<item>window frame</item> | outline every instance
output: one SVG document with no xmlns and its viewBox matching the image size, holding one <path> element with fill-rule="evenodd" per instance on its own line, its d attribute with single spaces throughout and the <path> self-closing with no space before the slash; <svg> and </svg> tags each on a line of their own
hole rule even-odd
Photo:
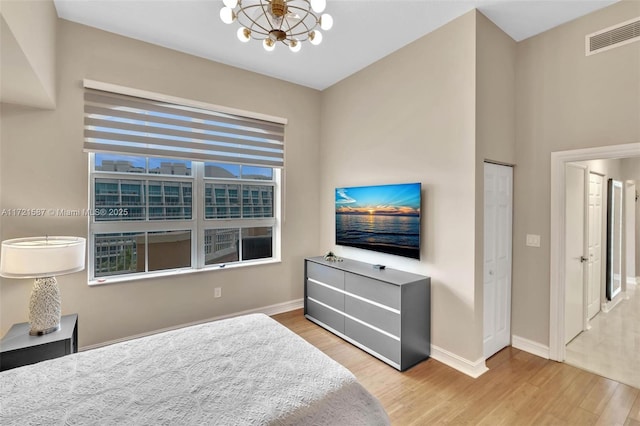
<svg viewBox="0 0 640 426">
<path fill-rule="evenodd" d="M 191 176 L 177 175 L 142 173 L 130 173 L 95 170 L 95 153 L 91 152 L 89 156 L 89 213 L 95 208 L 95 189 L 96 179 L 131 179 L 145 182 L 147 189 L 145 193 L 145 220 L 120 221 L 116 220 L 96 221 L 93 215 L 88 216 L 88 285 L 99 285 L 182 274 L 195 273 L 281 262 L 282 169 L 273 167 L 272 180 L 245 179 L 241 177 L 233 178 L 205 177 L 205 162 L 201 161 L 191 160 Z M 191 266 L 152 271 L 148 271 L 148 258 L 145 259 L 145 271 L 95 277 L 95 235 L 110 233 L 127 233 L 144 232 L 147 239 L 150 232 L 184 231 L 191 230 Z M 273 217 L 265 218 L 242 218 L 242 205 L 241 203 L 241 218 L 227 219 L 206 218 L 205 188 L 207 183 L 238 184 L 241 189 L 243 184 L 262 186 L 269 186 L 273 188 Z M 272 239 L 272 256 L 268 258 L 242 260 L 242 243 L 239 244 L 237 261 L 205 265 L 205 231 L 211 229 L 239 229 L 239 239 L 241 243 L 243 228 L 270 227 Z M 173 219 L 157 220 L 149 219 L 149 199 L 148 182 L 173 181 L 190 182 L 192 202 L 191 211 L 191 219 Z M 139 155 L 147 159 L 147 165 L 149 156 Z M 238 198 L 242 199 L 241 191 Z"/>
</svg>

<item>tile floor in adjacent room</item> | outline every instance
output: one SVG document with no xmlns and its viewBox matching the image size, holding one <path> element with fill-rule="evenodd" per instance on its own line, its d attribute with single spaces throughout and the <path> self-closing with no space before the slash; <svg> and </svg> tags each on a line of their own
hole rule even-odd
<svg viewBox="0 0 640 426">
<path fill-rule="evenodd" d="M 566 363 L 574 366 L 640 389 L 640 287 L 636 285 L 629 285 L 626 294 L 627 298 L 623 300 L 608 313 L 600 312 L 590 321 L 591 329 L 582 333 L 569 343 L 566 348 Z"/>
</svg>

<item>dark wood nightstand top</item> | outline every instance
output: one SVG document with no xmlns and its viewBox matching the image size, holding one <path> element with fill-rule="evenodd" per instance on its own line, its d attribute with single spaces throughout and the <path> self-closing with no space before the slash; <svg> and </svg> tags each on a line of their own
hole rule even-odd
<svg viewBox="0 0 640 426">
<path fill-rule="evenodd" d="M 61 326 L 60 330 L 45 335 L 37 336 L 33 336 L 29 335 L 30 326 L 28 322 L 16 324 L 14 324 L 4 337 L 0 341 L 0 352 L 7 352 L 34 346 L 52 343 L 65 340 L 75 339 L 74 332 L 76 332 L 78 314 L 62 315 L 61 322 Z"/>
</svg>

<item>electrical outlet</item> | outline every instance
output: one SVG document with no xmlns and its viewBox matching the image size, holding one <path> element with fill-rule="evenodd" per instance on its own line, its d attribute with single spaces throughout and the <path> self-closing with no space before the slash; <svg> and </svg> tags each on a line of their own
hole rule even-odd
<svg viewBox="0 0 640 426">
<path fill-rule="evenodd" d="M 540 235 L 531 234 L 527 234 L 526 237 L 526 246 L 533 247 L 540 247 Z"/>
<path fill-rule="evenodd" d="M 215 298 L 219 298 L 222 297 L 221 290 L 221 289 L 222 288 L 218 287 L 214 289 L 214 296 Z"/>
</svg>

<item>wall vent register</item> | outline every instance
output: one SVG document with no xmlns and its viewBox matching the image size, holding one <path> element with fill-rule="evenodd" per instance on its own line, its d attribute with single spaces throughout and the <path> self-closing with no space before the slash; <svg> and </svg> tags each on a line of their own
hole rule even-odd
<svg viewBox="0 0 640 426">
<path fill-rule="evenodd" d="M 587 35 L 585 39 L 585 44 L 586 56 L 592 55 L 598 53 L 628 44 L 633 42 L 640 41 L 640 16 L 632 19 Z"/>
</svg>

